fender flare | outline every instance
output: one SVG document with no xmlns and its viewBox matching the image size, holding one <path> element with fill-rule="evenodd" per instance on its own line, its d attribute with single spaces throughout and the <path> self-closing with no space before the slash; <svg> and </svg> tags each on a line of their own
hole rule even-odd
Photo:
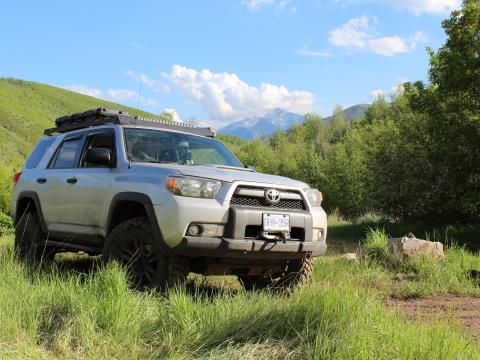
<svg viewBox="0 0 480 360">
<path fill-rule="evenodd" d="M 120 202 L 125 201 L 129 201 L 138 203 L 142 205 L 145 210 L 150 225 L 154 234 L 155 239 L 159 245 L 162 251 L 165 255 L 169 255 L 171 253 L 170 248 L 165 242 L 158 223 L 152 201 L 148 195 L 142 193 L 136 192 L 122 192 L 117 194 L 112 198 L 108 212 L 106 226 L 106 237 L 111 232 L 111 228 L 112 220 L 116 207 Z"/>
<path fill-rule="evenodd" d="M 39 198 L 37 193 L 33 191 L 23 191 L 17 196 L 14 224 L 16 226 L 18 222 L 23 215 L 20 210 L 20 204 L 22 200 L 26 199 L 30 200 L 34 202 L 39 219 L 40 225 L 45 233 L 49 233 L 45 223 L 41 206 Z"/>
</svg>

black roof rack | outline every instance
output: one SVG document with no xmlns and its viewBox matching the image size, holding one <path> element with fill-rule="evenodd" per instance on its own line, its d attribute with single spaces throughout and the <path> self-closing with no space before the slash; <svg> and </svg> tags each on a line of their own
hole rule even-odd
<svg viewBox="0 0 480 360">
<path fill-rule="evenodd" d="M 63 133 L 80 129 L 108 124 L 127 125 L 141 126 L 158 128 L 168 130 L 180 131 L 197 135 L 215 138 L 215 130 L 209 127 L 194 127 L 190 125 L 178 122 L 166 121 L 136 116 L 132 118 L 126 111 L 97 108 L 98 109 L 89 110 L 61 117 L 55 120 L 56 127 L 44 130 L 44 134 L 50 136 L 57 133 Z"/>
</svg>

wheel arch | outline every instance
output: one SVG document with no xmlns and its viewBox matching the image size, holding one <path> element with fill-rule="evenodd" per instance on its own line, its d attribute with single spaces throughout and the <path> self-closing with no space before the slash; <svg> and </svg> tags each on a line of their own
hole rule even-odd
<svg viewBox="0 0 480 360">
<path fill-rule="evenodd" d="M 144 216 L 148 221 L 154 234 L 156 240 L 160 246 L 161 249 L 166 255 L 170 253 L 169 248 L 164 241 L 156 216 L 152 201 L 148 195 L 137 192 L 122 192 L 116 194 L 112 199 L 107 217 L 106 228 L 106 236 L 108 236 L 114 228 L 122 222 L 130 218 Z"/>
<path fill-rule="evenodd" d="M 32 207 L 37 214 L 39 219 L 40 225 L 45 233 L 49 232 L 48 231 L 44 219 L 42 210 L 39 198 L 37 193 L 33 191 L 22 191 L 18 196 L 16 203 L 15 212 L 14 225 L 16 226 L 18 222 L 24 214 L 32 209 Z"/>
</svg>

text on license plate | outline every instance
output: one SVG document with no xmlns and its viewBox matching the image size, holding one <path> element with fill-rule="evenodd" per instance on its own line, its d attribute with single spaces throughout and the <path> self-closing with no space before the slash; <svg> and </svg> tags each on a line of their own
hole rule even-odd
<svg viewBox="0 0 480 360">
<path fill-rule="evenodd" d="M 263 213 L 263 231 L 270 232 L 276 231 L 277 232 L 285 231 L 290 232 L 289 215 L 279 214 Z"/>
</svg>

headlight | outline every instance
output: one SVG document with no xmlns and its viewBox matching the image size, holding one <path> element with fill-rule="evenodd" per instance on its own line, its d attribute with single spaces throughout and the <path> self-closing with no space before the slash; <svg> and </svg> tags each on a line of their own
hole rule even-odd
<svg viewBox="0 0 480 360">
<path fill-rule="evenodd" d="M 323 200 L 323 195 L 319 190 L 315 189 L 305 189 L 305 191 L 307 198 L 309 202 L 312 207 L 320 207 Z"/>
<path fill-rule="evenodd" d="M 173 177 L 168 177 L 165 183 L 166 188 L 176 195 L 191 197 L 204 198 L 215 198 L 222 185 L 221 181 L 210 179 L 199 178 L 193 177 L 175 177 L 171 176 Z"/>
</svg>

